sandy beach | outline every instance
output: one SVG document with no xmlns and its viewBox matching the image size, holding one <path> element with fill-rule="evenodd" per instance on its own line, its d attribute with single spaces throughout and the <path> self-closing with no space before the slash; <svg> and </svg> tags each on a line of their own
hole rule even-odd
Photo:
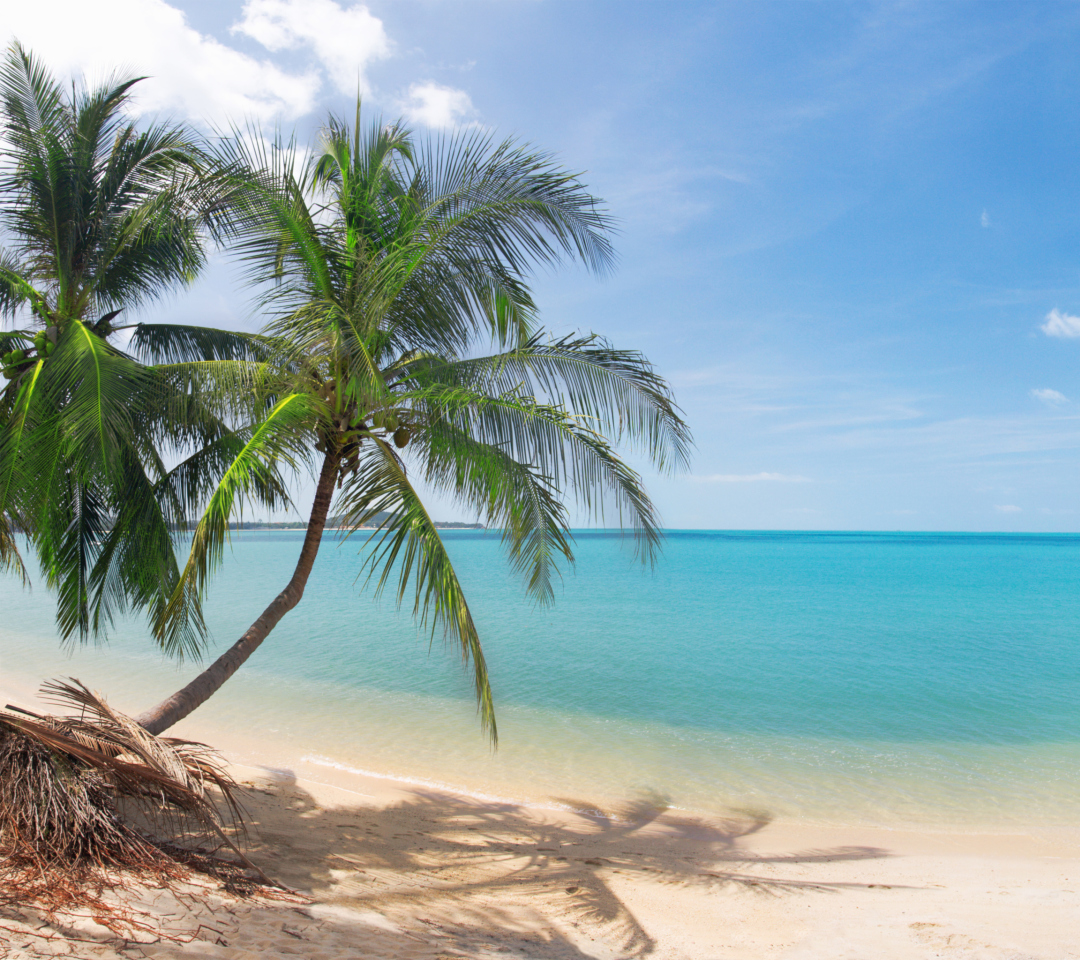
<svg viewBox="0 0 1080 960">
<path fill-rule="evenodd" d="M 786 0 L 518 0 L 0 0 L 0 765 L 0 960 L 1080 960 L 1080 181 L 1067 146 L 1080 131 L 1080 1 Z"/>
<path fill-rule="evenodd" d="M 728 818 L 694 818 L 646 797 L 629 798 L 621 808 L 584 815 L 567 809 L 487 801 L 389 780 L 298 764 L 289 769 L 234 764 L 234 775 L 249 788 L 245 802 L 251 817 L 250 854 L 267 872 L 297 893 L 278 899 L 242 899 L 199 879 L 175 892 L 140 887 L 130 894 L 147 917 L 132 939 L 120 939 L 87 917 L 63 918 L 52 925 L 28 911 L 7 910 L 0 919 L 0 957 L 55 956 L 115 958 L 387 958 L 434 960 L 497 958 L 712 960 L 842 960 L 959 957 L 1055 960 L 1080 956 L 1080 831 L 1038 831 L 1017 834 L 935 833 L 774 821 L 765 813 L 733 810 Z M 587 808 L 581 797 L 566 804 Z"/>
</svg>

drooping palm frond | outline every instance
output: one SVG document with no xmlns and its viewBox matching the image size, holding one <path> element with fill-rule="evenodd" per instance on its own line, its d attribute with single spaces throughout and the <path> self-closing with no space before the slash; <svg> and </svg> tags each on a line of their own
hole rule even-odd
<svg viewBox="0 0 1080 960">
<path fill-rule="evenodd" d="M 527 593 L 543 605 L 554 601 L 553 579 L 558 575 L 560 559 L 572 564 L 574 560 L 566 510 L 557 483 L 502 444 L 483 441 L 476 433 L 455 425 L 447 417 L 431 422 L 419 435 L 411 459 L 419 459 L 423 478 L 430 487 L 452 494 L 458 503 L 471 513 L 484 518 L 487 526 L 501 530 L 512 570 L 525 579 Z"/>
<path fill-rule="evenodd" d="M 482 727 L 490 736 L 493 744 L 497 743 L 497 729 L 492 691 L 479 635 L 464 593 L 437 529 L 391 447 L 385 441 L 377 440 L 363 458 L 343 501 L 348 510 L 346 524 L 360 527 L 382 512 L 390 515 L 372 537 L 374 544 L 365 563 L 380 592 L 396 577 L 398 602 L 402 604 L 411 593 L 414 616 L 422 626 L 443 630 L 448 639 L 458 644 L 464 664 L 472 664 L 475 694 Z"/>
<path fill-rule="evenodd" d="M 164 480 L 154 484 L 137 461 L 129 460 L 124 496 L 113 513 L 111 526 L 102 537 L 101 545 L 88 579 L 92 605 L 92 633 L 102 636 L 118 615 L 134 610 L 146 610 L 153 624 L 163 616 L 165 606 L 181 581 L 173 530 L 182 525 L 168 518 L 188 516 L 188 512 L 163 495 Z M 177 659 L 198 657 L 207 629 L 200 606 L 192 605 L 180 616 L 171 618 L 168 632 L 159 638 L 159 645 L 167 652 L 176 652 Z"/>
<path fill-rule="evenodd" d="M 145 363 L 156 364 L 173 364 L 191 361 L 239 360 L 261 362 L 275 357 L 279 345 L 268 338 L 257 335 L 189 325 L 150 324 L 141 323 L 136 326 L 128 347 L 129 351 Z"/>
<path fill-rule="evenodd" d="M 0 515 L 0 569 L 18 575 L 24 586 L 29 584 L 29 579 L 16 537 L 16 526 L 9 514 L 4 513 Z"/>
<path fill-rule="evenodd" d="M 224 546 L 230 535 L 230 522 L 245 503 L 258 502 L 280 508 L 289 504 L 287 492 L 278 472 L 282 464 L 297 471 L 309 456 L 307 436 L 322 413 L 321 404 L 304 394 L 292 394 L 281 399 L 258 425 L 235 434 L 244 444 L 233 442 L 232 457 L 209 494 L 204 511 L 194 531 L 188 559 L 167 603 L 161 607 L 154 622 L 155 634 L 171 653 L 180 655 L 183 651 L 170 645 L 177 621 L 182 621 L 187 611 L 199 608 L 211 574 L 221 561 Z M 174 479 L 178 485 L 188 480 L 185 470 Z"/>
<path fill-rule="evenodd" d="M 603 522 L 609 510 L 615 512 L 619 525 L 629 524 L 634 530 L 640 557 L 652 561 L 660 541 L 658 519 L 639 475 L 620 456 L 595 425 L 594 418 L 572 415 L 564 406 L 539 402 L 527 390 L 519 389 L 500 395 L 489 395 L 461 385 L 451 386 L 429 381 L 426 390 L 402 393 L 421 425 L 413 454 L 431 482 L 457 492 L 468 469 L 464 461 L 473 450 L 480 451 L 483 460 L 491 465 L 495 450 L 508 460 L 503 470 L 511 471 L 510 463 L 526 466 L 561 496 L 572 498 L 585 514 Z M 515 537 L 508 535 L 515 525 L 504 526 L 506 518 L 490 511 L 482 498 L 474 499 L 459 494 L 466 503 L 496 526 L 502 526 L 515 564 L 522 559 Z M 535 595 L 542 600 L 549 595 L 548 578 L 537 575 L 529 580 Z M 565 510 L 559 516 L 560 525 L 566 527 Z M 544 566 L 552 570 L 550 554 Z M 477 445 L 470 449 L 467 438 Z"/>
<path fill-rule="evenodd" d="M 459 385 L 497 394 L 515 390 L 563 404 L 576 415 L 587 420 L 616 443 L 624 441 L 650 458 L 659 470 L 669 471 L 687 466 L 692 437 L 668 386 L 649 361 L 637 351 L 618 350 L 597 336 L 570 336 L 548 341 L 537 335 L 511 350 L 499 354 L 447 361 L 429 357 L 417 364 L 405 365 L 401 375 L 403 381 L 432 382 Z"/>
</svg>

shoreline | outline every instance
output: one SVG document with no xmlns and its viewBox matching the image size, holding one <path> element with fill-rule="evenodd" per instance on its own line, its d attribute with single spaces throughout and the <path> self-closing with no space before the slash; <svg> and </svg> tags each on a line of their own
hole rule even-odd
<svg viewBox="0 0 1080 960">
<path fill-rule="evenodd" d="M 129 896 L 165 929 L 189 944 L 150 938 L 143 948 L 82 920 L 48 943 L 34 941 L 35 919 L 4 918 L 12 957 L 76 956 L 106 960 L 135 957 L 243 960 L 366 958 L 385 960 L 621 960 L 832 960 L 870 956 L 896 960 L 929 960 L 946 954 L 997 960 L 1070 960 L 1080 911 L 1080 831 L 1068 829 L 974 832 L 822 824 L 733 810 L 726 816 L 696 816 L 637 797 L 617 809 L 583 812 L 543 803 L 476 797 L 433 785 L 312 763 L 300 757 L 290 764 L 232 731 L 212 730 L 191 718 L 178 733 L 212 743 L 247 790 L 244 803 L 252 820 L 248 854 L 267 872 L 301 894 L 303 903 L 239 901 L 220 891 L 175 897 L 157 890 L 136 890 Z M 26 706 L 42 705 L 5 674 L 0 695 Z"/>
<path fill-rule="evenodd" d="M 311 783 L 348 790 L 350 784 L 376 781 L 406 790 L 430 791 L 478 802 L 617 819 L 618 808 L 644 799 L 659 803 L 678 816 L 708 820 L 751 809 L 779 827 L 825 831 L 846 830 L 947 837 L 1057 837 L 1067 844 L 1080 840 L 1080 821 L 1041 821 L 1035 816 L 988 821 L 971 814 L 958 818 L 954 808 L 945 816 L 906 818 L 897 811 L 871 819 L 863 809 L 813 814 L 787 810 L 764 790 L 748 801 L 737 798 L 704 809 L 671 800 L 653 788 L 566 793 L 565 785 L 555 785 L 536 770 L 514 770 L 516 777 L 472 781 L 463 771 L 478 772 L 467 765 L 424 771 L 422 763 L 411 765 L 396 758 L 389 766 L 385 752 L 352 759 L 341 742 L 317 742 L 318 725 L 281 735 L 277 730 L 257 728 L 254 735 L 237 728 L 245 717 L 245 700 L 233 697 L 213 702 L 178 724 L 169 734 L 206 743 L 218 751 L 232 764 L 287 774 Z M 25 674 L 16 674 L 5 666 L 0 671 L 0 699 L 39 712 L 50 712 L 50 706 L 38 697 L 38 681 Z M 101 689 L 111 704 L 130 713 L 136 708 L 110 683 Z M 67 676 L 68 670 L 52 670 L 49 677 Z"/>
<path fill-rule="evenodd" d="M 706 822 L 727 816 L 752 815 L 787 833 L 828 834 L 843 833 L 920 838 L 953 838 L 964 847 L 963 837 L 987 841 L 1001 837 L 1011 849 L 1020 838 L 1029 838 L 1035 846 L 1050 842 L 1080 851 L 1080 823 L 1073 826 L 1032 822 L 1024 825 L 987 823 L 974 820 L 964 823 L 945 821 L 930 823 L 897 820 L 891 823 L 855 819 L 841 821 L 805 816 L 789 816 L 732 804 L 719 814 L 667 803 L 662 797 L 640 795 L 612 803 L 572 802 L 546 795 L 543 790 L 522 790 L 520 795 L 493 793 L 466 783 L 450 783 L 419 775 L 363 768 L 306 750 L 273 752 L 264 739 L 221 730 L 197 712 L 174 727 L 169 734 L 205 743 L 222 755 L 229 767 L 251 771 L 261 778 L 281 778 L 323 789 L 372 798 L 415 793 L 443 796 L 463 802 L 515 808 L 544 815 L 579 817 L 616 823 L 624 820 L 619 811 L 644 800 L 678 818 Z M 46 713 L 50 710 L 26 677 L 13 681 L 9 670 L 0 677 L 0 700 Z"/>
</svg>

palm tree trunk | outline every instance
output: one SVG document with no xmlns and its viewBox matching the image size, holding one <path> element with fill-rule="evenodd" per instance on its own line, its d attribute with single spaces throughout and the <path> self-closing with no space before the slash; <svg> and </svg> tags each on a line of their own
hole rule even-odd
<svg viewBox="0 0 1080 960">
<path fill-rule="evenodd" d="M 158 735 L 187 716 L 208 699 L 226 682 L 253 653 L 283 617 L 300 602 L 318 551 L 332 499 L 340 462 L 340 451 L 332 450 L 325 455 L 318 483 L 303 546 L 294 572 L 287 586 L 277 596 L 237 642 L 197 677 L 180 690 L 137 718 L 139 724 L 151 733 Z"/>
</svg>

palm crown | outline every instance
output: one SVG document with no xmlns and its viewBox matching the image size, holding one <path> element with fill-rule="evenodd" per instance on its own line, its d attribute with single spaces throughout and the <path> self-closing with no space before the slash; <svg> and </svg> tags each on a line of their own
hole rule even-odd
<svg viewBox="0 0 1080 960">
<path fill-rule="evenodd" d="M 190 464 L 167 470 L 166 458 L 203 450 L 200 463 L 236 442 L 220 415 L 199 405 L 182 369 L 146 366 L 117 347 L 117 317 L 194 278 L 204 262 L 201 234 L 215 211 L 213 177 L 207 176 L 204 152 L 184 129 L 162 124 L 140 130 L 125 114 L 135 79 L 111 81 L 96 89 L 76 89 L 69 96 L 32 56 L 15 44 L 0 67 L 0 107 L 4 153 L 0 184 L 0 220 L 7 245 L 0 253 L 0 313 L 17 327 L 0 333 L 0 357 L 6 382 L 0 394 L 0 560 L 21 569 L 14 529 L 26 532 L 58 597 L 57 618 L 63 638 L 101 634 L 118 611 L 147 608 L 158 621 L 180 578 L 169 528 L 182 526 L 195 491 L 189 489 Z M 171 344 L 205 356 L 248 356 L 252 346 L 241 337 L 189 327 L 142 326 L 135 340 Z M 164 640 L 171 648 L 191 652 L 198 648 L 204 629 L 197 605 L 172 618 Z"/>
<path fill-rule="evenodd" d="M 195 531 L 191 554 L 158 630 L 197 605 L 228 534 L 229 519 L 269 464 L 318 462 L 318 482 L 307 544 L 312 560 L 333 497 L 347 527 L 354 530 L 385 514 L 363 557 L 380 588 L 392 583 L 400 601 L 410 598 L 417 618 L 445 631 L 472 665 L 482 722 L 495 735 L 491 694 L 477 630 L 447 552 L 417 490 L 416 479 L 448 493 L 502 532 L 512 566 L 522 574 L 533 597 L 548 601 L 559 561 L 573 561 L 564 491 L 597 517 L 609 506 L 636 529 L 641 556 L 651 557 L 659 539 L 656 516 L 638 475 L 615 451 L 623 440 L 664 470 L 685 461 L 690 437 L 664 382 L 639 353 L 618 350 L 594 336 L 545 337 L 524 277 L 531 266 L 574 258 L 599 271 L 610 265 L 609 220 L 578 180 L 547 156 L 511 142 L 497 144 L 476 132 L 418 143 L 401 127 L 361 123 L 359 107 L 354 127 L 332 119 L 319 149 L 306 163 L 292 144 L 268 143 L 254 130 L 224 141 L 219 158 L 236 190 L 227 234 L 269 316 L 265 344 L 274 344 L 272 362 L 235 361 L 215 367 L 220 398 L 246 397 L 245 447 L 221 476 Z M 276 608 L 273 604 L 238 644 L 189 688 L 145 722 L 155 731 L 183 716 L 230 675 L 302 593 L 305 571 L 296 591 Z"/>
</svg>

